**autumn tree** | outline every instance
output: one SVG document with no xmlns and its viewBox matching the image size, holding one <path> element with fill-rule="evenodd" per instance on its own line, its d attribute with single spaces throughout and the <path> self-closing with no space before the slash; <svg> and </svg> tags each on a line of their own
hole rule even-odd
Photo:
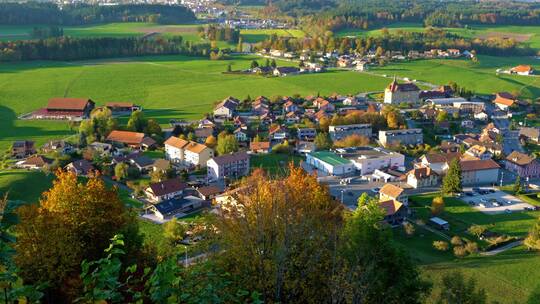
<svg viewBox="0 0 540 304">
<path fill-rule="evenodd" d="M 129 212 L 119 198 L 116 188 L 109 189 L 100 177 L 92 177 L 86 182 L 79 182 L 76 175 L 72 173 L 59 171 L 50 191 L 45 192 L 39 203 L 19 208 L 20 223 L 16 227 L 17 240 L 15 261 L 19 268 L 23 281 L 32 284 L 47 283 L 46 298 L 53 303 L 72 302 L 81 291 L 80 266 L 82 261 L 99 259 L 111 238 L 121 232 L 125 237 L 127 256 L 133 258 L 138 254 L 142 241 L 135 217 Z"/>
<path fill-rule="evenodd" d="M 137 111 L 132 112 L 127 124 L 127 128 L 132 131 L 139 132 L 143 132 L 145 128 L 146 128 L 148 124 L 148 120 L 146 118 L 144 114 L 141 110 L 137 110 Z"/>
<path fill-rule="evenodd" d="M 167 240 L 173 244 L 175 244 L 183 239 L 185 234 L 187 230 L 186 226 L 178 220 L 177 219 L 173 219 L 164 224 L 163 229 L 163 234 Z"/>
<path fill-rule="evenodd" d="M 533 225 L 524 241 L 525 246 L 530 250 L 532 249 L 536 250 L 540 250 L 540 220 L 537 220 Z"/>
<path fill-rule="evenodd" d="M 122 180 L 128 177 L 128 173 L 129 165 L 125 163 L 121 162 L 116 165 L 114 169 L 115 176 L 118 181 Z"/>
<path fill-rule="evenodd" d="M 319 184 L 314 176 L 309 175 L 304 171 L 291 165 L 288 176 L 281 180 L 269 180 L 261 170 L 257 170 L 242 185 L 236 197 L 236 203 L 225 204 L 222 209 L 224 213 L 217 223 L 220 234 L 220 246 L 223 250 L 218 257 L 225 270 L 238 280 L 234 283 L 249 290 L 256 290 L 261 293 L 265 302 L 300 303 L 308 299 L 313 303 L 327 302 L 328 296 L 332 291 L 328 283 L 333 257 L 336 253 L 336 245 L 334 241 L 338 234 L 342 221 L 342 205 L 331 198 L 327 188 Z"/>
<path fill-rule="evenodd" d="M 446 175 L 444 176 L 441 189 L 444 194 L 449 194 L 458 193 L 462 191 L 462 182 L 461 169 L 458 158 L 454 158 L 450 163 L 450 165 Z"/>
<path fill-rule="evenodd" d="M 82 121 L 79 126 L 79 134 L 84 137 L 84 141 L 87 143 L 91 143 L 95 141 L 99 141 L 104 140 L 109 133 L 113 130 L 117 128 L 118 123 L 112 116 L 112 112 L 108 108 L 104 107 L 93 110 L 90 116 L 90 119 Z"/>
<path fill-rule="evenodd" d="M 356 134 L 353 134 L 335 142 L 334 143 L 334 147 L 340 148 L 349 147 L 360 147 L 368 145 L 370 141 L 368 137 Z"/>
<path fill-rule="evenodd" d="M 431 207 L 431 211 L 433 215 L 437 215 L 441 214 L 444 210 L 445 206 L 444 199 L 442 196 L 438 196 L 433 198 Z"/>
<path fill-rule="evenodd" d="M 205 145 L 212 149 L 216 147 L 217 143 L 217 138 L 212 135 L 208 136 L 205 142 Z"/>
</svg>

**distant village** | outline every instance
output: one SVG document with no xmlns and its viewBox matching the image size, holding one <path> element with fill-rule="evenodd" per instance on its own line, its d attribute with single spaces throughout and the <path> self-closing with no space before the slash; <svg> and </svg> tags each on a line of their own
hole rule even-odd
<svg viewBox="0 0 540 304">
<path fill-rule="evenodd" d="M 540 128 L 513 122 L 515 115 L 525 116 L 535 109 L 509 92 L 496 92 L 491 96 L 460 96 L 454 87 L 447 85 L 431 90 L 422 90 L 413 82 L 400 82 L 395 78 L 384 90 L 380 100 L 375 100 L 367 94 L 352 95 L 260 97 L 241 99 L 230 96 L 217 103 L 212 112 L 196 121 L 170 120 L 170 127 L 147 132 L 116 126 L 101 138 L 73 140 L 52 140 L 39 147 L 33 142 L 22 138 L 12 144 L 11 157 L 16 160 L 12 166 L 23 169 L 49 171 L 53 168 L 63 168 L 80 176 L 88 176 L 100 172 L 101 176 L 129 191 L 131 197 L 143 205 L 142 217 L 160 223 L 204 209 L 220 209 L 220 202 L 234 200 L 235 183 L 260 165 L 254 162 L 254 158 L 272 161 L 278 154 L 300 159 L 299 165 L 326 184 L 335 198 L 353 209 L 362 192 L 378 196 L 386 214 L 385 221 L 397 227 L 411 215 L 407 198 L 409 194 L 433 191 L 438 188 L 452 161 L 458 160 L 463 185 L 479 192 L 479 186 L 494 186 L 513 181 L 518 175 L 527 187 L 534 187 L 533 179 L 540 177 L 540 162 L 524 148 L 540 142 Z M 141 106 L 128 102 L 109 102 L 100 107 L 90 98 L 51 98 L 42 109 L 23 115 L 20 119 L 45 120 L 63 120 L 82 125 L 97 113 L 109 113 L 114 117 L 125 116 L 133 118 L 146 112 Z M 532 207 L 524 204 L 514 206 L 493 201 L 476 206 L 488 212 L 517 212 Z M 286 168 L 287 164 L 280 157 L 277 167 Z M 142 186 L 134 182 L 144 178 L 150 182 Z M 444 219 L 437 218 L 433 220 L 444 227 Z"/>
</svg>

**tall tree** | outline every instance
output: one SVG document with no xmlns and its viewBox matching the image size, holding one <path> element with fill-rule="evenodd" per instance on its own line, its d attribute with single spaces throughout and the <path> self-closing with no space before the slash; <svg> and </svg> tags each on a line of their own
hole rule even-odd
<svg viewBox="0 0 540 304">
<path fill-rule="evenodd" d="M 144 131 L 148 124 L 148 120 L 146 119 L 144 114 L 142 111 L 138 110 L 133 112 L 132 113 L 129 120 L 128 119 L 127 128 L 130 130 L 137 132 L 144 132 Z"/>
<path fill-rule="evenodd" d="M 135 218 L 120 200 L 116 188 L 109 189 L 101 178 L 93 177 L 86 182 L 79 182 L 75 174 L 59 171 L 52 188 L 44 194 L 39 203 L 19 208 L 21 221 L 16 227 L 17 240 L 15 261 L 21 270 L 20 274 L 24 282 L 33 283 L 47 283 L 46 296 L 47 301 L 54 303 L 72 302 L 80 292 L 82 285 L 79 275 L 81 262 L 85 259 L 95 260 L 100 258 L 110 239 L 116 234 L 121 233 L 125 236 L 127 256 L 136 257 L 142 242 Z"/>
<path fill-rule="evenodd" d="M 472 278 L 466 280 L 461 272 L 454 272 L 444 276 L 442 279 L 442 284 L 439 295 L 437 297 L 437 303 L 444 304 L 453 304 L 457 303 L 464 304 L 485 304 L 487 300 L 486 292 L 482 289 L 477 289 L 476 281 Z"/>
<path fill-rule="evenodd" d="M 461 169 L 458 158 L 454 158 L 450 163 L 450 165 L 446 175 L 444 176 L 441 189 L 443 194 L 447 194 L 458 193 L 462 191 L 462 182 Z"/>
<path fill-rule="evenodd" d="M 318 133 L 315 138 L 314 143 L 317 149 L 320 150 L 327 150 L 331 148 L 333 144 L 333 143 L 328 133 Z"/>
<path fill-rule="evenodd" d="M 234 135 L 228 134 L 223 136 L 219 136 L 218 139 L 216 151 L 217 151 L 219 155 L 222 155 L 232 153 L 238 151 L 239 145 L 238 147 L 238 142 L 235 137 Z"/>
</svg>

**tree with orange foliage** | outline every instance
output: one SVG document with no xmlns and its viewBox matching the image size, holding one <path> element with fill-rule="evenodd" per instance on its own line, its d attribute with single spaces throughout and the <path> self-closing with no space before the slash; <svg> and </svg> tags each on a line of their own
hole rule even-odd
<svg viewBox="0 0 540 304">
<path fill-rule="evenodd" d="M 368 145 L 370 141 L 368 137 L 356 134 L 353 134 L 335 142 L 334 143 L 334 147 L 340 148 L 351 147 L 359 147 Z"/>
<path fill-rule="evenodd" d="M 262 293 L 265 302 L 297 302 L 306 301 L 316 303 L 324 302 L 330 292 L 327 282 L 331 273 L 333 257 L 336 253 L 336 243 L 331 241 L 336 239 L 342 224 L 342 205 L 331 198 L 327 188 L 319 184 L 314 176 L 309 175 L 300 168 L 294 167 L 291 163 L 289 167 L 290 175 L 281 180 L 270 180 L 261 169 L 257 170 L 242 184 L 233 201 L 222 209 L 224 213 L 217 222 L 221 238 L 220 246 L 223 250 L 218 259 L 231 274 L 239 280 L 237 284 L 248 290 L 256 290 Z"/>
<path fill-rule="evenodd" d="M 102 179 L 97 176 L 92 177 L 84 183 L 79 181 L 74 173 L 58 171 L 57 178 L 49 191 L 45 192 L 39 203 L 21 207 L 18 212 L 21 220 L 16 227 L 17 240 L 15 261 L 20 269 L 20 274 L 24 281 L 32 284 L 48 283 L 45 302 L 62 303 L 71 302 L 78 296 L 81 287 L 80 266 L 83 260 L 95 260 L 101 257 L 111 238 L 115 235 L 121 233 L 126 236 L 126 252 L 133 254 L 137 253 L 142 243 L 136 220 L 119 198 L 117 189 L 107 187 Z"/>
</svg>

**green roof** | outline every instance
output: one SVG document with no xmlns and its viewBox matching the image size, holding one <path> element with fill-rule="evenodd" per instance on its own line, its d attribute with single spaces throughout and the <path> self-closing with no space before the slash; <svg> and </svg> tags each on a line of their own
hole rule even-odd
<svg viewBox="0 0 540 304">
<path fill-rule="evenodd" d="M 312 156 L 322 161 L 331 165 L 344 165 L 349 164 L 352 162 L 350 160 L 343 158 L 339 156 L 335 153 L 327 151 L 317 151 L 319 152 L 314 152 L 310 153 Z"/>
</svg>

